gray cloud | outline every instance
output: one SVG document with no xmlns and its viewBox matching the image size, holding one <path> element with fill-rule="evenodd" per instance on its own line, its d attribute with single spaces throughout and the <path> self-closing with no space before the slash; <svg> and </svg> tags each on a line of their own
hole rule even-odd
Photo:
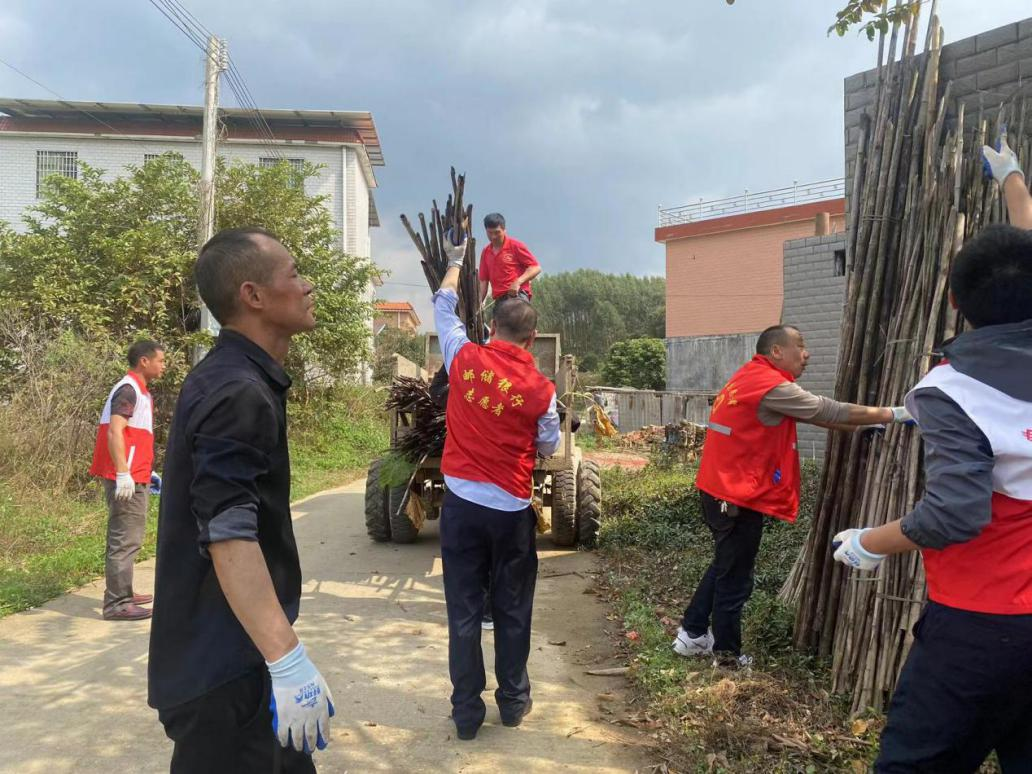
<svg viewBox="0 0 1032 774">
<path fill-rule="evenodd" d="M 398 213 L 416 213 L 445 192 L 449 164 L 468 172 L 471 197 L 481 215 L 493 209 L 506 213 L 512 233 L 527 242 L 551 272 L 583 267 L 658 274 L 664 269 L 662 248 L 651 242 L 657 207 L 842 174 L 842 78 L 873 65 L 876 48 L 851 34 L 842 40 L 824 35 L 840 0 L 740 0 L 731 8 L 719 0 L 661 0 L 633 3 L 616 0 L 514 0 L 505 6 L 463 0 L 358 2 L 354 0 L 225 0 L 215 3 L 181 0 L 206 26 L 225 37 L 260 106 L 275 107 L 369 109 L 378 122 L 388 166 L 379 170 L 378 206 L 384 226 L 374 236 L 375 257 L 394 274 L 382 290 L 383 297 L 416 301 L 422 318 L 429 321 L 429 308 L 414 251 L 398 222 Z M 144 0 L 99 0 L 90 4 L 55 0 L 8 0 L 0 14 L 0 47 L 11 61 L 67 98 L 185 103 L 200 102 L 201 55 Z M 947 37 L 953 40 L 1028 16 L 1027 0 L 940 0 Z M 49 96 L 0 66 L 0 93 L 12 96 Z"/>
</svg>

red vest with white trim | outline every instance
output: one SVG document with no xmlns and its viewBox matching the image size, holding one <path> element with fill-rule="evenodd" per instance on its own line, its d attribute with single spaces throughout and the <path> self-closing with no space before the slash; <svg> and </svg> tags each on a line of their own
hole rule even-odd
<svg viewBox="0 0 1032 774">
<path fill-rule="evenodd" d="M 1032 614 L 1032 403 L 1018 400 L 944 364 L 932 369 L 906 397 L 906 406 L 920 425 L 920 414 L 913 392 L 927 388 L 938 388 L 956 403 L 989 440 L 994 456 L 992 510 L 991 521 L 975 539 L 939 550 L 927 549 L 922 550 L 929 598 L 940 604 L 969 611 L 996 614 Z"/>
<path fill-rule="evenodd" d="M 153 404 L 151 396 L 144 383 L 134 374 L 130 372 L 113 387 L 106 401 L 97 431 L 93 461 L 89 471 L 91 475 L 112 480 L 116 479 L 116 467 L 111 457 L 108 441 L 108 431 L 111 419 L 112 400 L 116 392 L 125 385 L 130 385 L 136 393 L 135 409 L 123 432 L 127 459 L 134 482 L 142 484 L 149 484 L 154 460 L 153 419 Z"/>
<path fill-rule="evenodd" d="M 444 474 L 465 480 L 490 483 L 519 498 L 528 499 L 532 496 L 538 419 L 548 411 L 555 389 L 554 385 L 540 373 L 530 352 L 512 343 L 496 340 L 482 346 L 469 342 L 461 348 L 452 361 L 449 373 L 449 395 L 446 413 L 447 432 L 441 467 Z"/>
<path fill-rule="evenodd" d="M 780 383 L 796 381 L 790 373 L 777 368 L 764 356 L 758 355 L 734 374 L 714 400 L 696 482 L 698 489 L 718 499 L 793 523 L 797 517 L 801 476 L 797 447 L 796 420 L 786 416 L 777 426 L 767 426 L 760 421 L 758 411 L 763 397 Z"/>
</svg>

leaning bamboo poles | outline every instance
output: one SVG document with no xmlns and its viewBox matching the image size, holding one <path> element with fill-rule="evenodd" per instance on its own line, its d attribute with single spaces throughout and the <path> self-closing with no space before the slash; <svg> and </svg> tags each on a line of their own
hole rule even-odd
<svg viewBox="0 0 1032 774">
<path fill-rule="evenodd" d="M 458 313 L 467 326 L 467 334 L 472 341 L 483 342 L 484 328 L 476 261 L 476 244 L 471 232 L 473 207 L 464 203 L 465 175 L 457 175 L 453 166 L 451 172 L 452 191 L 447 198 L 444 214 L 440 212 L 437 201 L 433 200 L 428 224 L 426 215 L 419 213 L 420 233 L 416 232 L 406 215 L 401 215 L 402 222 L 421 255 L 421 264 L 431 292 L 437 292 L 448 267 L 448 260 L 445 251 L 446 239 L 457 245 L 466 240 L 466 250 L 459 280 L 458 294 L 459 298 Z"/>
<path fill-rule="evenodd" d="M 964 105 L 951 112 L 950 84 L 938 82 L 942 32 L 938 18 L 932 15 L 924 56 L 916 56 L 917 20 L 891 31 L 884 63 L 885 39 L 880 42 L 877 99 L 862 128 L 851 202 L 847 247 L 851 274 L 841 336 L 836 398 L 869 405 L 896 405 L 933 363 L 933 348 L 962 328 L 962 322 L 946 301 L 949 265 L 961 242 L 988 223 L 1006 219 L 996 185 L 984 177 L 978 150 L 1010 119 L 1011 144 L 1027 165 L 1032 157 L 1032 138 L 1026 132 L 1025 100 L 1011 101 L 991 111 L 980 110 L 972 131 L 966 131 Z M 855 434 L 834 434 L 829 438 L 817 511 L 807 542 L 785 590 L 798 603 L 795 636 L 797 645 L 832 658 L 833 689 L 852 692 L 853 711 L 884 707 L 910 645 L 910 631 L 923 606 L 925 587 L 922 563 L 916 553 L 889 558 L 875 576 L 848 572 L 832 560 L 829 541 L 838 531 L 854 526 L 876 526 L 901 518 L 922 494 L 920 437 L 916 430 L 895 426 L 877 441 Z"/>
</svg>

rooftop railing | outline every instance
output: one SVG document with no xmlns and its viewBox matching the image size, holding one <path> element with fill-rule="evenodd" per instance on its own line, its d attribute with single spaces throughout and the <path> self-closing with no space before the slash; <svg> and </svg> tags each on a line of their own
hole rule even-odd
<svg viewBox="0 0 1032 774">
<path fill-rule="evenodd" d="M 845 196 L 845 178 L 837 178 L 801 184 L 795 183 L 788 187 L 753 193 L 746 189 L 743 194 L 728 198 L 705 201 L 701 199 L 696 203 L 670 208 L 659 208 L 659 227 L 679 225 L 723 217 L 839 198 Z"/>
</svg>

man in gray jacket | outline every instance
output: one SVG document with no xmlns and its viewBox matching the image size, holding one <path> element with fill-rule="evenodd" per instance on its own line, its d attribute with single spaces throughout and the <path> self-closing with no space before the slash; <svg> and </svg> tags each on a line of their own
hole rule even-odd
<svg viewBox="0 0 1032 774">
<path fill-rule="evenodd" d="M 994 749 L 1004 772 L 1032 772 L 1032 410 L 1032 230 L 1032 200 L 1015 155 L 1002 139 L 996 150 L 984 148 L 984 154 L 1005 193 L 1013 226 L 990 226 L 966 244 L 954 260 L 950 277 L 951 299 L 972 328 L 942 347 L 945 358 L 908 395 L 905 403 L 918 422 L 924 443 L 925 495 L 912 511 L 901 519 L 876 528 L 846 530 L 835 536 L 835 559 L 859 570 L 875 571 L 888 554 L 922 550 L 929 600 L 914 630 L 914 640 L 891 703 L 875 769 L 879 772 L 974 772 Z"/>
</svg>

